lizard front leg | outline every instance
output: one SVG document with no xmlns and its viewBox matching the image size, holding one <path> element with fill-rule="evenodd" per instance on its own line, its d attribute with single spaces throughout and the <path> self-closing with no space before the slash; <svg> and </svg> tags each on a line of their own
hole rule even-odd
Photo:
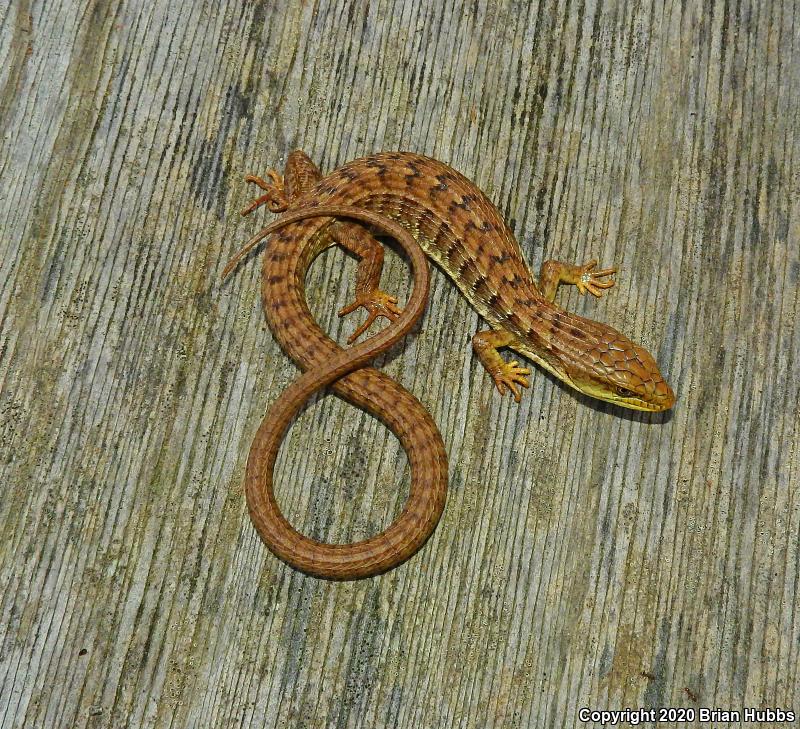
<svg viewBox="0 0 800 729">
<path fill-rule="evenodd" d="M 608 268 L 600 270 L 594 270 L 597 264 L 597 260 L 593 259 L 582 265 L 573 265 L 554 260 L 547 260 L 542 265 L 538 285 L 539 292 L 551 302 L 554 300 L 556 291 L 560 284 L 571 284 L 576 286 L 582 296 L 587 291 L 597 297 L 602 296 L 602 290 L 614 286 L 614 280 L 606 278 L 616 273 L 616 268 Z"/>
<path fill-rule="evenodd" d="M 514 343 L 516 337 L 504 330 L 488 330 L 476 333 L 472 341 L 474 350 L 483 366 L 493 378 L 496 386 L 501 395 L 505 395 L 505 388 L 509 388 L 516 402 L 520 402 L 521 394 L 518 385 L 528 388 L 529 384 L 525 375 L 530 374 L 530 370 L 519 366 L 517 360 L 507 363 L 498 352 L 498 348 L 508 346 Z"/>
</svg>

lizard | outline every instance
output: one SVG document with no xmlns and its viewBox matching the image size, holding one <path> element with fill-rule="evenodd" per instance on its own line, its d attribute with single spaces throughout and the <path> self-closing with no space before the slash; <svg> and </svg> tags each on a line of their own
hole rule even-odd
<svg viewBox="0 0 800 729">
<path fill-rule="evenodd" d="M 289 155 L 283 176 L 271 169 L 264 178 L 248 174 L 247 179 L 265 192 L 240 212 L 246 216 L 264 205 L 283 216 L 254 236 L 225 266 L 223 278 L 266 237 L 274 233 L 262 266 L 262 303 L 269 326 L 282 347 L 305 373 L 281 395 L 264 418 L 251 447 L 245 479 L 249 512 L 261 538 L 278 557 L 307 574 L 329 579 L 355 579 L 383 573 L 411 557 L 433 532 L 443 511 L 447 485 L 447 458 L 438 429 L 417 399 L 389 377 L 365 365 L 409 331 L 424 309 L 429 284 L 425 256 L 442 268 L 489 327 L 473 336 L 472 347 L 502 396 L 507 390 L 518 403 L 531 371 L 516 360 L 506 362 L 498 350 L 507 348 L 536 363 L 570 387 L 590 397 L 635 410 L 658 412 L 672 408 L 676 398 L 649 352 L 609 326 L 566 311 L 554 301 L 559 285 L 570 284 L 597 297 L 614 284 L 615 268 L 598 269 L 595 258 L 581 265 L 546 259 L 535 279 L 513 234 L 492 202 L 468 179 L 442 162 L 410 152 L 382 152 L 349 162 L 324 177 L 308 155 L 297 149 Z M 350 545 L 327 545 L 298 533 L 281 514 L 272 492 L 272 473 L 280 443 L 292 420 L 315 391 L 326 386 L 382 419 L 401 441 L 413 471 L 409 499 L 398 519 L 382 534 Z M 347 341 L 352 345 L 380 316 L 390 320 L 390 325 L 360 344 L 345 350 L 328 337 L 313 320 L 304 297 L 305 274 L 314 258 L 331 245 L 339 245 L 359 258 L 354 301 L 339 312 L 340 317 L 364 307 L 368 316 Z M 380 243 L 363 223 L 395 238 L 411 260 L 415 287 L 405 309 L 379 286 L 384 254 Z"/>
</svg>

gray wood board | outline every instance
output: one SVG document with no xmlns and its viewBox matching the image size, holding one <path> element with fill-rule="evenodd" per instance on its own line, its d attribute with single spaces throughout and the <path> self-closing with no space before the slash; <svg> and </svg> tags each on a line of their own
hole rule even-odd
<svg viewBox="0 0 800 729">
<path fill-rule="evenodd" d="M 800 508 L 798 275 L 800 268 L 800 7 L 792 2 L 679 3 L 513 2 L 217 2 L 13 0 L 0 6 L 0 727 L 580 727 L 579 708 L 800 706 Z M 619 283 L 600 301 L 561 291 L 566 307 L 614 326 L 653 351 L 680 398 L 671 416 L 639 416 L 587 401 L 537 370 L 520 405 L 498 395 L 468 345 L 481 323 L 447 278 L 436 270 L 428 312 L 419 330 L 378 363 L 424 401 L 441 429 L 450 458 L 450 497 L 437 533 L 415 559 L 381 578 L 336 585 L 298 575 L 263 547 L 247 517 L 241 481 L 250 441 L 267 407 L 298 374 L 264 325 L 255 257 L 220 285 L 223 263 L 269 216 L 236 214 L 258 192 L 242 176 L 277 167 L 299 146 L 328 170 L 373 150 L 408 149 L 440 158 L 473 179 L 499 205 L 535 268 L 547 257 L 620 266 Z M 279 501 L 294 524 L 313 537 L 342 542 L 363 538 L 387 526 L 404 503 L 409 478 L 405 455 L 380 423 L 328 395 L 304 411 L 282 447 L 277 476 Z M 316 262 L 307 281 L 310 306 L 326 330 L 342 342 L 364 315 L 335 316 L 353 295 L 354 260 L 332 249 Z M 383 288 L 404 297 L 409 290 L 407 266 L 392 254 L 384 271 Z"/>
</svg>

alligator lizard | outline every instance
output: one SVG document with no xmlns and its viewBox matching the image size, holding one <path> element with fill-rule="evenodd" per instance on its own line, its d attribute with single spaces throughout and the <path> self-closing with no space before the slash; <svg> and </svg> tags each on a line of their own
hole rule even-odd
<svg viewBox="0 0 800 729">
<path fill-rule="evenodd" d="M 597 269 L 595 259 L 581 266 L 546 260 L 536 281 L 514 237 L 495 207 L 471 181 L 439 161 L 411 153 L 381 153 L 350 162 L 324 177 L 303 151 L 290 154 L 284 177 L 271 170 L 267 179 L 247 176 L 265 192 L 241 213 L 248 214 L 262 205 L 284 215 L 251 239 L 223 270 L 223 277 L 264 238 L 274 233 L 263 260 L 262 303 L 272 334 L 305 373 L 279 397 L 263 420 L 251 447 L 245 480 L 249 513 L 261 538 L 275 555 L 306 574 L 329 579 L 356 579 L 386 572 L 412 556 L 433 532 L 443 509 L 447 485 L 447 459 L 438 429 L 420 403 L 399 384 L 366 364 L 407 332 L 422 313 L 427 296 L 428 276 L 425 254 L 443 269 L 490 327 L 473 337 L 473 349 L 503 395 L 507 389 L 518 402 L 530 372 L 516 361 L 506 362 L 497 350 L 507 347 L 538 364 L 568 385 L 589 396 L 638 410 L 664 411 L 676 401 L 651 354 L 609 326 L 569 313 L 553 302 L 559 284 L 571 284 L 598 297 L 613 284 L 614 268 Z M 343 545 L 324 544 L 298 533 L 281 514 L 273 495 L 272 473 L 281 441 L 292 420 L 315 391 L 326 386 L 381 419 L 397 435 L 407 454 L 412 471 L 409 500 L 398 518 L 383 533 L 360 542 Z M 337 243 L 359 258 L 355 301 L 339 312 L 340 316 L 365 307 L 368 317 L 349 339 L 351 345 L 378 316 L 392 320 L 389 326 L 364 342 L 344 350 L 322 331 L 311 316 L 304 295 L 305 274 L 316 255 Z M 384 251 L 363 222 L 395 238 L 411 260 L 415 288 L 404 311 L 379 286 Z"/>
</svg>

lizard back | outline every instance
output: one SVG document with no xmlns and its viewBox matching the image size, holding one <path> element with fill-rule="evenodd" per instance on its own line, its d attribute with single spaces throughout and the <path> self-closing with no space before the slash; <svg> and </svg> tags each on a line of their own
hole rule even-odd
<svg viewBox="0 0 800 729">
<path fill-rule="evenodd" d="M 506 325 L 510 318 L 521 318 L 521 313 L 550 305 L 540 294 L 517 241 L 493 203 L 468 179 L 450 167 L 434 159 L 406 152 L 376 154 L 349 162 L 322 179 L 311 191 L 291 207 L 301 208 L 311 199 L 320 204 L 346 204 L 372 210 L 395 220 L 412 233 L 428 256 L 448 275 L 479 314 L 493 326 Z M 519 320 L 515 328 L 528 329 L 532 322 Z"/>
</svg>

